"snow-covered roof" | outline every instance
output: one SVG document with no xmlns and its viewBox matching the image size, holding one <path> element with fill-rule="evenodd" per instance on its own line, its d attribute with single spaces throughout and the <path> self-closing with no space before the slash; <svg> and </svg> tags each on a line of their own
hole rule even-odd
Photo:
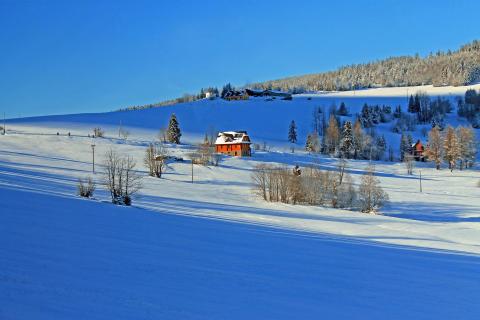
<svg viewBox="0 0 480 320">
<path fill-rule="evenodd" d="M 226 132 L 221 132 L 219 133 L 215 142 L 216 145 L 223 144 L 237 144 L 241 143 L 245 144 L 249 144 L 251 143 L 248 135 L 245 131 L 224 131 Z"/>
</svg>

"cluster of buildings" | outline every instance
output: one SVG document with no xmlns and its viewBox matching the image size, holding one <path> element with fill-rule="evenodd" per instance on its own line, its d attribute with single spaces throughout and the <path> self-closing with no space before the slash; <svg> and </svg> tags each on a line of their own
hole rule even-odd
<svg viewBox="0 0 480 320">
<path fill-rule="evenodd" d="M 235 100 L 246 100 L 250 97 L 271 97 L 273 98 L 278 97 L 284 100 L 292 100 L 292 94 L 285 92 L 270 90 L 260 90 L 246 89 L 244 90 L 231 90 L 225 93 L 223 99 L 230 101 Z"/>
</svg>

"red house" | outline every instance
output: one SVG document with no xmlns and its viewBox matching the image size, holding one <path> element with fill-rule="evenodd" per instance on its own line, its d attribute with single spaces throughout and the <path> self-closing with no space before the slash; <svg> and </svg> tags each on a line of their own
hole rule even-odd
<svg viewBox="0 0 480 320">
<path fill-rule="evenodd" d="M 418 139 L 416 143 L 412 145 L 412 154 L 414 157 L 416 161 L 425 161 L 424 154 L 425 148 L 419 139 Z"/>
<path fill-rule="evenodd" d="M 233 156 L 251 156 L 251 147 L 250 149 L 251 142 L 249 137 L 246 131 L 229 131 L 225 132 L 221 132 L 219 133 L 215 143 L 216 151 L 218 153 L 227 154 Z"/>
</svg>

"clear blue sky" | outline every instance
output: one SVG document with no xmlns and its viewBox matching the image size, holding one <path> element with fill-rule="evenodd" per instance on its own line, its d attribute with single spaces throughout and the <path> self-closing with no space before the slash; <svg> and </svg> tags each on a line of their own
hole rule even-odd
<svg viewBox="0 0 480 320">
<path fill-rule="evenodd" d="M 220 86 L 227 82 L 237 85 L 289 76 L 330 70 L 342 65 L 369 61 L 394 55 L 415 54 L 427 55 L 430 51 L 453 49 L 480 36 L 478 25 L 480 1 L 290 1 L 180 1 L 92 1 L 0 0 L 0 112 L 5 111 L 9 117 L 50 114 L 107 111 L 126 106 L 152 103 L 171 98 L 211 85 Z"/>
</svg>

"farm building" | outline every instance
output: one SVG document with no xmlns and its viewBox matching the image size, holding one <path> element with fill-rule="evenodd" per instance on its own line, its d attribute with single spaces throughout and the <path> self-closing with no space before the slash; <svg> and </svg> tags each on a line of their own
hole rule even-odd
<svg viewBox="0 0 480 320">
<path fill-rule="evenodd" d="M 413 143 L 411 151 L 416 161 L 425 161 L 424 154 L 425 148 L 419 139 L 415 144 L 414 145 Z"/>
<path fill-rule="evenodd" d="M 249 137 L 246 131 L 229 131 L 225 132 L 220 132 L 217 137 L 215 144 L 216 152 L 233 156 L 251 156 L 251 147 L 250 149 L 251 142 Z"/>
<path fill-rule="evenodd" d="M 245 91 L 247 95 L 255 97 L 261 97 L 265 96 L 270 97 L 280 97 L 286 100 L 290 100 L 292 99 L 292 95 L 290 93 L 278 91 L 270 90 L 262 90 L 246 89 Z"/>
<path fill-rule="evenodd" d="M 249 99 L 249 95 L 244 91 L 231 90 L 231 91 L 226 92 L 223 98 L 226 100 L 230 101 L 235 100 L 247 100 Z"/>
</svg>

